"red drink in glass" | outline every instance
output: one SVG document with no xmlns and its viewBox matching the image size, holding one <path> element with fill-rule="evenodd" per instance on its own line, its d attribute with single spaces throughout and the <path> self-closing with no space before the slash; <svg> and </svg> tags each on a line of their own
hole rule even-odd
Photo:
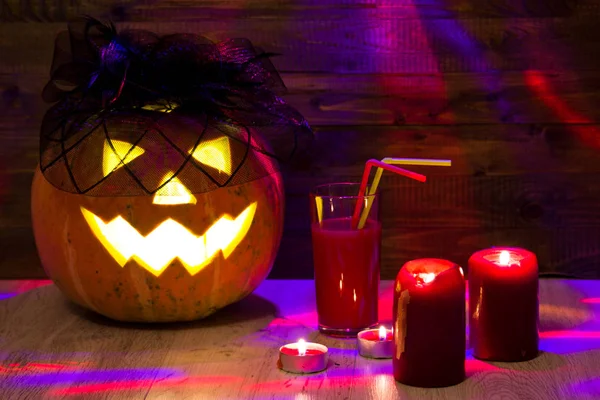
<svg viewBox="0 0 600 400">
<path fill-rule="evenodd" d="M 354 207 L 346 207 L 342 203 L 347 202 L 356 205 L 356 198 L 351 201 L 346 198 L 331 202 L 324 196 L 324 205 L 320 222 L 314 219 L 311 228 L 312 236 L 317 308 L 320 332 L 336 336 L 354 336 L 362 330 L 376 324 L 378 320 L 378 292 L 380 268 L 381 223 L 376 219 L 377 213 L 372 209 L 370 215 L 376 218 L 369 218 L 362 229 L 352 228 L 351 213 Z"/>
</svg>

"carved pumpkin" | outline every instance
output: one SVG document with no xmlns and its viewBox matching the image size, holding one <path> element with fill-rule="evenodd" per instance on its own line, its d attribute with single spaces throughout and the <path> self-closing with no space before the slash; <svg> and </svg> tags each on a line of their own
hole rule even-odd
<svg viewBox="0 0 600 400">
<path fill-rule="evenodd" d="M 171 160 L 158 140 L 140 140 L 129 127 L 140 122 L 136 116 L 110 120 L 106 131 L 111 135 L 91 135 L 70 163 L 70 171 L 83 171 L 99 184 L 93 188 L 94 195 L 74 193 L 55 187 L 39 169 L 35 174 L 32 189 L 32 220 L 37 247 L 45 271 L 68 298 L 81 305 L 113 319 L 128 321 L 178 321 L 202 318 L 225 306 L 241 299 L 255 289 L 269 273 L 280 241 L 283 217 L 283 193 L 282 180 L 275 161 L 259 151 L 253 151 L 236 164 L 245 146 L 238 148 L 232 135 L 223 134 L 224 127 L 212 123 L 198 142 L 198 119 L 169 114 L 161 122 L 163 132 L 182 149 L 186 149 L 194 160 L 227 183 L 235 170 L 240 178 L 213 190 L 195 191 L 208 177 L 204 176 L 187 160 Z M 130 195 L 125 184 L 130 176 L 141 176 L 155 188 L 151 194 Z M 51 182 L 69 181 L 68 168 L 54 168 Z M 250 139 L 253 148 L 264 149 L 266 145 L 255 135 Z M 264 171 L 256 175 L 257 168 Z M 250 175 L 258 179 L 247 180 Z"/>
<path fill-rule="evenodd" d="M 57 36 L 50 78 L 41 95 L 52 104 L 43 118 L 40 139 L 40 168 L 35 174 L 32 190 L 32 214 L 34 234 L 43 268 L 67 297 L 81 305 L 113 319 L 131 321 L 178 321 L 202 318 L 248 295 L 269 274 L 280 242 L 283 218 L 283 188 L 277 160 L 286 160 L 312 141 L 313 134 L 305 118 L 279 96 L 286 90 L 267 53 L 255 48 L 246 38 L 229 39 L 216 43 L 202 36 L 190 34 L 159 34 L 136 30 L 118 32 L 115 26 L 86 17 Z M 269 146 L 261 137 L 269 137 Z"/>
</svg>

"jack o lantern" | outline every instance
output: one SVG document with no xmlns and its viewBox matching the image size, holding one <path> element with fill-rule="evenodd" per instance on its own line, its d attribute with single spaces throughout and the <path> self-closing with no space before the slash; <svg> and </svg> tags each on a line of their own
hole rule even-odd
<svg viewBox="0 0 600 400">
<path fill-rule="evenodd" d="M 282 233 L 284 194 L 275 152 L 260 135 L 265 125 L 247 123 L 248 106 L 223 105 L 216 97 L 225 89 L 231 98 L 245 93 L 227 86 L 229 80 L 251 90 L 253 118 L 259 117 L 266 106 L 272 119 L 273 106 L 261 105 L 260 97 L 266 93 L 258 84 L 247 85 L 245 68 L 258 68 L 246 55 L 243 63 L 230 61 L 238 66 L 237 79 L 229 78 L 211 98 L 198 100 L 195 93 L 206 93 L 207 82 L 197 83 L 195 90 L 187 90 L 194 82 L 192 78 L 160 92 L 160 98 L 138 93 L 141 83 L 159 65 L 166 68 L 158 59 L 149 64 L 147 59 L 135 70 L 147 70 L 131 78 L 132 73 L 119 75 L 120 67 L 101 60 L 110 73 L 95 94 L 89 82 L 71 82 L 77 89 L 60 93 L 56 81 L 51 81 L 44 94 L 60 102 L 46 113 L 42 128 L 40 168 L 35 173 L 32 188 L 32 221 L 38 252 L 45 271 L 67 297 L 81 305 L 116 320 L 155 322 L 192 320 L 204 317 L 248 295 L 266 278 L 273 264 Z M 87 20 L 85 40 L 95 40 L 99 55 L 122 43 L 116 33 L 95 20 Z M 231 48 L 226 46 L 213 45 L 220 50 L 219 69 Z M 195 70 L 211 69 L 215 66 L 204 61 Z M 132 70 L 136 60 L 129 60 L 125 71 Z M 159 92 L 149 81 L 145 83 L 152 93 Z M 157 39 L 154 49 L 166 44 Z M 177 38 L 190 45 L 190 37 Z M 114 89 L 106 100 L 107 87 Z M 181 57 L 176 57 L 177 66 L 181 68 Z M 189 91 L 191 98 L 182 95 L 181 91 Z M 113 76 L 121 77 L 111 86 Z"/>
<path fill-rule="evenodd" d="M 258 179 L 201 193 L 191 193 L 195 179 L 204 179 L 192 164 L 186 164 L 178 174 L 162 184 L 174 171 L 162 157 L 162 150 L 152 141 L 146 148 L 143 141 L 134 146 L 134 140 L 120 137 L 129 131 L 121 124 L 109 124 L 114 139 L 104 139 L 102 145 L 88 145 L 86 150 L 93 154 L 78 154 L 87 165 L 95 159 L 98 164 L 94 172 L 106 179 L 99 187 L 111 192 L 120 187 L 130 171 L 142 165 L 161 165 L 163 171 L 155 174 L 158 189 L 151 195 L 121 196 L 92 196 L 65 191 L 51 184 L 40 170 L 36 171 L 32 188 L 32 205 L 33 227 L 39 254 L 46 272 L 66 295 L 77 303 L 113 319 L 132 321 L 175 321 L 201 318 L 247 295 L 258 286 L 270 271 L 281 238 L 284 200 L 282 180 L 275 161 L 265 156 L 246 160 L 238 173 L 244 175 L 243 169 L 264 168 L 272 172 Z M 231 173 L 231 137 L 223 136 L 201 142 L 191 156 L 223 176 Z M 190 142 L 196 138 L 192 129 L 184 130 L 179 122 L 177 136 L 180 140 L 188 133 Z M 69 180 L 66 169 L 56 169 L 54 180 Z M 84 170 L 76 159 L 71 169 Z M 181 119 L 174 115 L 167 118 Z"/>
</svg>

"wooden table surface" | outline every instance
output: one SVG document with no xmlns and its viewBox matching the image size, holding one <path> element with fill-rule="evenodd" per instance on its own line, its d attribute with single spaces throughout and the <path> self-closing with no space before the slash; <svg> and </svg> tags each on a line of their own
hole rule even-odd
<svg viewBox="0 0 600 400">
<path fill-rule="evenodd" d="M 600 398 L 600 281 L 542 280 L 540 289 L 541 353 L 537 359 L 522 363 L 485 363 L 467 355 L 467 380 L 453 387 L 437 389 L 424 389 L 405 386 L 393 381 L 391 360 L 369 360 L 356 355 L 355 340 L 332 339 L 317 332 L 313 281 L 301 281 L 266 281 L 248 298 L 202 321 L 171 325 L 149 325 L 116 323 L 70 305 L 49 281 L 0 281 L 0 399 L 221 399 L 569 399 L 573 400 Z M 276 368 L 279 346 L 301 338 L 327 345 L 330 350 L 330 364 L 325 372 L 305 376 L 285 373 Z M 382 321 L 391 321 L 392 282 L 386 281 L 381 284 L 380 316 Z"/>
</svg>

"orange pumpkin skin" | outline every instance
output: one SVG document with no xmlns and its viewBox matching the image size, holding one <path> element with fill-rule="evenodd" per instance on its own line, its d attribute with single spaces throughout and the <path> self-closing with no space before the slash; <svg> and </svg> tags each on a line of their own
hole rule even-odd
<svg viewBox="0 0 600 400">
<path fill-rule="evenodd" d="M 196 204 L 158 206 L 152 203 L 152 196 L 116 197 L 94 197 L 62 191 L 50 184 L 38 168 L 32 184 L 32 219 L 35 239 L 44 270 L 66 296 L 76 303 L 115 320 L 146 322 L 188 321 L 203 318 L 251 293 L 266 277 L 271 269 L 282 235 L 284 197 L 282 179 L 279 172 L 236 186 L 228 186 L 212 191 L 193 195 L 198 199 Z M 236 217 L 252 202 L 257 202 L 256 211 L 248 232 L 227 259 L 219 251 L 211 262 L 193 276 L 189 273 L 177 258 L 157 277 L 140 266 L 133 258 L 121 267 L 95 236 L 82 214 L 82 205 L 107 223 L 119 215 L 144 236 L 169 217 L 177 221 L 197 236 L 202 235 L 216 221 L 225 214 Z"/>
</svg>

